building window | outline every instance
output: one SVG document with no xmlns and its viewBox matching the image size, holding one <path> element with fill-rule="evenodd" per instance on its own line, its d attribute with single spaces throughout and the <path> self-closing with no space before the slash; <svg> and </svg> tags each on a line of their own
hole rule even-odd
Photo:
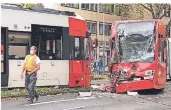
<svg viewBox="0 0 171 110">
<path fill-rule="evenodd" d="M 93 34 L 97 34 L 97 22 L 96 21 L 92 21 L 91 33 Z"/>
<path fill-rule="evenodd" d="M 111 29 L 111 25 L 113 24 L 106 23 L 105 26 L 105 34 L 106 36 L 110 36 Z"/>
<path fill-rule="evenodd" d="M 79 9 L 79 4 L 66 4 L 62 3 L 61 6 L 63 6 L 73 8 Z"/>
<path fill-rule="evenodd" d="M 109 12 L 110 14 L 114 14 L 114 4 L 110 4 Z"/>
<path fill-rule="evenodd" d="M 91 6 L 91 11 L 97 12 L 97 4 L 90 4 Z"/>
<path fill-rule="evenodd" d="M 91 5 L 90 4 L 86 4 L 86 9 L 90 11 L 91 11 Z"/>
<path fill-rule="evenodd" d="M 170 34 L 170 29 L 171 27 L 167 27 L 166 25 L 166 28 L 167 29 L 166 32 L 167 30 L 166 35 L 169 39 L 171 37 Z"/>
<path fill-rule="evenodd" d="M 102 13 L 103 13 L 103 4 L 99 4 L 99 12 Z"/>
<path fill-rule="evenodd" d="M 89 21 L 88 19 L 87 23 L 87 27 L 89 32 L 93 34 L 97 34 L 97 22 L 95 21 Z"/>
<path fill-rule="evenodd" d="M 121 16 L 121 12 L 120 7 L 119 5 L 115 5 L 115 13 L 117 16 Z"/>
<path fill-rule="evenodd" d="M 87 24 L 88 32 L 92 33 L 91 32 L 91 21 L 87 21 Z"/>
<path fill-rule="evenodd" d="M 86 10 L 86 4 L 81 4 L 81 8 L 82 10 Z"/>
<path fill-rule="evenodd" d="M 114 4 L 99 4 L 99 12 L 102 13 L 109 14 L 113 14 L 114 12 Z"/>
<path fill-rule="evenodd" d="M 170 6 L 168 4 L 164 9 L 164 13 L 166 17 L 170 17 Z"/>
<path fill-rule="evenodd" d="M 103 23 L 101 22 L 99 22 L 99 35 L 103 35 Z"/>
<path fill-rule="evenodd" d="M 81 9 L 83 10 L 87 10 L 97 12 L 97 4 L 81 4 Z"/>
</svg>

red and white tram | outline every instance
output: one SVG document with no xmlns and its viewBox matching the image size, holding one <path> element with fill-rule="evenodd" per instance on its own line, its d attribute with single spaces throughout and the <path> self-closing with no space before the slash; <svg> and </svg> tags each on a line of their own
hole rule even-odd
<svg viewBox="0 0 171 110">
<path fill-rule="evenodd" d="M 34 8 L 28 9 L 16 6 L 2 5 L 1 8 L 2 17 L 1 22 L 1 46 L 4 45 L 4 52 L 2 56 L 4 56 L 1 60 L 1 77 L 1 86 L 10 88 L 17 87 L 24 87 L 24 81 L 20 77 L 20 75 L 25 56 L 29 53 L 30 46 L 35 45 L 38 49 L 37 53 L 41 60 L 41 67 L 38 74 L 37 86 L 47 86 L 66 85 L 70 87 L 85 86 L 89 86 L 91 80 L 90 71 L 90 52 L 91 43 L 90 35 L 88 32 L 86 22 L 84 19 L 72 12 L 61 11 L 43 8 Z"/>
</svg>

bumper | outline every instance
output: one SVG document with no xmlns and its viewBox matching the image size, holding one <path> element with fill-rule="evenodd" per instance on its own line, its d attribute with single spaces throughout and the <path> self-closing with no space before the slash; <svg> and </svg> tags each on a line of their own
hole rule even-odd
<svg viewBox="0 0 171 110">
<path fill-rule="evenodd" d="M 141 81 L 136 81 L 128 82 L 120 84 L 116 87 L 116 93 L 126 92 L 129 91 L 142 90 L 149 89 L 153 89 L 154 88 L 154 84 L 153 80 L 139 80 Z"/>
</svg>

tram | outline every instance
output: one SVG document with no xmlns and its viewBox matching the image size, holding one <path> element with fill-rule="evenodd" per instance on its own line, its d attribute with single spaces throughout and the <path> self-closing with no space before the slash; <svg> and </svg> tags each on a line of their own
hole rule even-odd
<svg viewBox="0 0 171 110">
<path fill-rule="evenodd" d="M 161 90 L 165 88 L 166 83 L 167 75 L 171 76 L 170 65 L 171 59 L 170 61 L 171 56 L 170 54 L 171 50 L 170 47 L 171 41 L 170 39 L 166 37 L 166 32 L 165 27 L 161 20 L 157 19 L 152 19 L 154 20 L 136 20 L 116 21 L 112 26 L 112 33 L 110 37 L 111 46 L 111 58 L 109 68 L 110 74 L 111 72 L 110 78 L 111 76 L 112 80 L 111 92 L 117 92 L 115 93 L 130 91 L 136 91 L 141 90 L 152 89 Z"/>
<path fill-rule="evenodd" d="M 88 31 L 86 21 L 81 16 L 77 15 L 73 12 L 53 10 L 54 9 L 40 8 L 25 8 L 17 6 L 11 5 L 1 5 L 1 48 L 3 45 L 3 50 L 1 49 L 1 61 L 1 86 L 11 88 L 20 87 L 24 87 L 24 80 L 20 78 L 20 75 L 25 56 L 29 53 L 29 48 L 33 45 L 37 47 L 37 54 L 41 60 L 41 66 L 38 72 L 37 86 L 54 86 L 58 85 L 71 87 L 84 86 L 89 86 L 91 81 L 90 73 L 91 73 L 90 67 L 91 49 L 91 41 L 90 34 Z"/>
</svg>

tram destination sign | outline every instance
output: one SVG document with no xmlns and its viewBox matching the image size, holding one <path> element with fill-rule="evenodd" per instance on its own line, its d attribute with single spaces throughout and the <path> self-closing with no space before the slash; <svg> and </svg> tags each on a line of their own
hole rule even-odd
<svg viewBox="0 0 171 110">
<path fill-rule="evenodd" d="M 51 27 L 40 27 L 38 28 L 39 32 L 48 33 L 55 33 L 59 30 L 57 28 Z"/>
</svg>

